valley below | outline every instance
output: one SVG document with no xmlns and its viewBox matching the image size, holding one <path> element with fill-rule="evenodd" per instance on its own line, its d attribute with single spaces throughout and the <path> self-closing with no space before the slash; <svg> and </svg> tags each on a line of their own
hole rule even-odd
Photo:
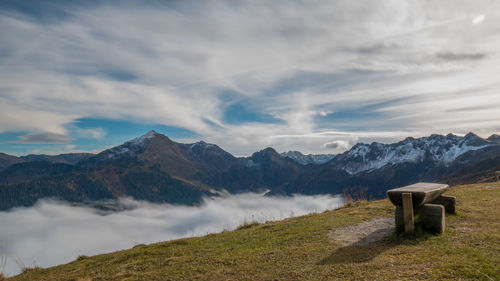
<svg viewBox="0 0 500 281">
<path fill-rule="evenodd" d="M 203 198 L 202 202 L 197 206 L 189 206 L 153 203 L 125 198 L 114 200 L 91 202 L 87 204 L 71 204 L 67 202 L 55 200 L 41 200 L 31 207 L 23 207 L 0 213 L 0 257 L 6 258 L 6 262 L 0 270 L 6 276 L 16 275 L 26 268 L 47 267 L 69 262 L 79 257 L 106 253 L 130 248 L 139 245 L 188 237 L 195 237 L 232 230 L 249 225 L 274 221 L 339 208 L 343 203 L 343 198 L 339 196 L 320 195 L 314 196 L 297 195 L 290 197 L 265 197 L 263 193 L 242 193 L 242 194 Z"/>
</svg>

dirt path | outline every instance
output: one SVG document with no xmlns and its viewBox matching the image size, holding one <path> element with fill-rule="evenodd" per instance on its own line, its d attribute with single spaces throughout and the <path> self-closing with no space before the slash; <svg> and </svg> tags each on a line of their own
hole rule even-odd
<svg viewBox="0 0 500 281">
<path fill-rule="evenodd" d="M 330 233 L 330 237 L 336 242 L 341 242 L 344 246 L 359 245 L 366 245 L 374 243 L 389 235 L 393 232 L 395 227 L 394 218 L 390 217 L 381 217 L 368 221 L 364 222 L 358 225 L 341 228 L 333 229 Z"/>
</svg>

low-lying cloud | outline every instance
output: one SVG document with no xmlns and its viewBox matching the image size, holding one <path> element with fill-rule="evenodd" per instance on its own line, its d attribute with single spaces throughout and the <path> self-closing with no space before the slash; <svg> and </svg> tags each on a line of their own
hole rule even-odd
<svg viewBox="0 0 500 281">
<path fill-rule="evenodd" d="M 262 222 L 274 220 L 337 208 L 342 204 L 342 198 L 325 195 L 319 196 L 267 197 L 261 194 L 248 193 L 220 198 L 208 198 L 198 207 L 155 204 L 127 199 L 122 199 L 118 202 L 126 209 L 118 212 L 108 212 L 85 206 L 71 206 L 67 203 L 58 201 L 42 200 L 31 208 L 20 208 L 7 212 L 0 212 L 0 256 L 7 256 L 7 262 L 3 273 L 10 276 L 19 273 L 22 266 L 31 267 L 35 266 L 46 267 L 72 261 L 81 255 L 94 255 L 129 248 L 140 243 L 150 243 L 186 237 L 199 236 L 211 233 L 234 229 L 243 223 L 253 221 Z"/>
<path fill-rule="evenodd" d="M 324 147 L 330 149 L 347 150 L 349 147 L 349 143 L 346 141 L 338 140 L 336 141 L 332 141 L 324 144 Z"/>
<path fill-rule="evenodd" d="M 15 141 L 16 143 L 35 144 L 62 144 L 71 142 L 73 139 L 67 135 L 47 132 L 42 132 L 44 133 L 35 133 L 24 135 L 19 137 L 20 139 L 21 140 Z"/>
</svg>

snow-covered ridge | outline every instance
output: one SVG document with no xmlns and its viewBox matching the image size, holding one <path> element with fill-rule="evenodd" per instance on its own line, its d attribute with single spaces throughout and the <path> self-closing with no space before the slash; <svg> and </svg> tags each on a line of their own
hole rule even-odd
<svg viewBox="0 0 500 281">
<path fill-rule="evenodd" d="M 350 150 L 340 155 L 333 160 L 335 166 L 344 170 L 351 174 L 355 174 L 366 170 L 377 169 L 389 164 L 395 164 L 407 162 L 420 162 L 425 160 L 429 160 L 443 165 L 447 165 L 452 162 L 459 156 L 469 151 L 483 148 L 490 145 L 496 145 L 495 143 L 483 139 L 469 132 L 465 137 L 460 137 L 450 134 L 446 136 L 436 135 L 415 139 L 410 137 L 400 142 L 392 144 L 383 144 L 379 143 L 365 144 L 361 143 L 356 145 Z"/>
<path fill-rule="evenodd" d="M 195 148 L 199 147 L 206 148 L 214 148 L 218 147 L 214 144 L 207 143 L 203 141 L 201 141 L 191 144 L 189 150 L 191 151 Z"/>
<path fill-rule="evenodd" d="M 313 164 L 322 164 L 327 162 L 332 159 L 335 155 L 333 154 L 321 154 L 315 155 L 311 154 L 305 155 L 298 151 L 287 151 L 289 152 L 284 152 L 280 154 L 282 157 L 286 157 L 291 159 L 295 161 L 297 163 L 302 165 Z"/>
<path fill-rule="evenodd" d="M 145 140 L 150 139 L 159 134 L 153 130 L 150 130 L 150 131 L 143 135 L 135 138 L 126 142 L 125 144 L 132 144 L 137 146 L 143 144 Z"/>
<path fill-rule="evenodd" d="M 135 138 L 131 140 L 127 141 L 123 144 L 104 151 L 107 152 L 106 157 L 108 159 L 112 159 L 125 156 L 132 156 L 136 153 L 139 148 L 143 146 L 146 140 L 151 139 L 160 134 L 155 131 L 151 130 L 143 135 Z"/>
</svg>

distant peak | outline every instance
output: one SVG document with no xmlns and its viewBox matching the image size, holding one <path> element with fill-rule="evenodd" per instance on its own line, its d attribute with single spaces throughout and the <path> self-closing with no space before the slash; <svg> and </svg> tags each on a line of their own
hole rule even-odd
<svg viewBox="0 0 500 281">
<path fill-rule="evenodd" d="M 488 141 L 500 143 L 500 135 L 496 134 L 493 134 L 487 138 Z"/>
<path fill-rule="evenodd" d="M 291 159 L 297 163 L 302 165 L 313 164 L 322 164 L 332 159 L 335 155 L 333 154 L 304 154 L 299 151 L 287 151 L 289 152 L 284 152 L 280 154 L 283 158 L 284 157 Z"/>
<path fill-rule="evenodd" d="M 432 134 L 428 137 L 432 139 L 438 138 L 442 138 L 443 136 L 439 134 Z"/>
<path fill-rule="evenodd" d="M 470 132 L 464 136 L 464 138 L 471 139 L 481 138 L 479 136 L 471 132 Z"/>
<path fill-rule="evenodd" d="M 145 134 L 144 133 L 143 137 L 151 137 L 159 134 L 155 131 L 153 130 L 151 130 L 149 131 Z"/>
<path fill-rule="evenodd" d="M 162 135 L 153 130 L 150 130 L 145 134 L 136 138 L 133 139 L 129 141 L 127 141 L 127 143 L 136 144 L 134 145 L 139 145 L 143 144 L 145 140 L 153 138 L 157 136 Z"/>
<path fill-rule="evenodd" d="M 199 141 L 191 144 L 191 147 L 199 146 L 207 148 L 212 147 L 218 147 L 217 145 L 210 143 L 208 143 L 202 140 Z"/>
<path fill-rule="evenodd" d="M 266 148 L 254 153 L 252 156 L 253 157 L 269 156 L 274 155 L 279 155 L 273 148 L 269 147 Z"/>
<path fill-rule="evenodd" d="M 305 154 L 304 154 L 299 151 L 293 151 L 292 150 L 285 152 L 281 153 L 281 155 L 286 157 L 289 156 L 297 155 L 301 155 L 305 156 Z"/>
<path fill-rule="evenodd" d="M 268 147 L 262 150 L 261 151 L 265 153 L 270 153 L 277 154 L 277 153 L 275 149 L 271 147 Z"/>
</svg>

